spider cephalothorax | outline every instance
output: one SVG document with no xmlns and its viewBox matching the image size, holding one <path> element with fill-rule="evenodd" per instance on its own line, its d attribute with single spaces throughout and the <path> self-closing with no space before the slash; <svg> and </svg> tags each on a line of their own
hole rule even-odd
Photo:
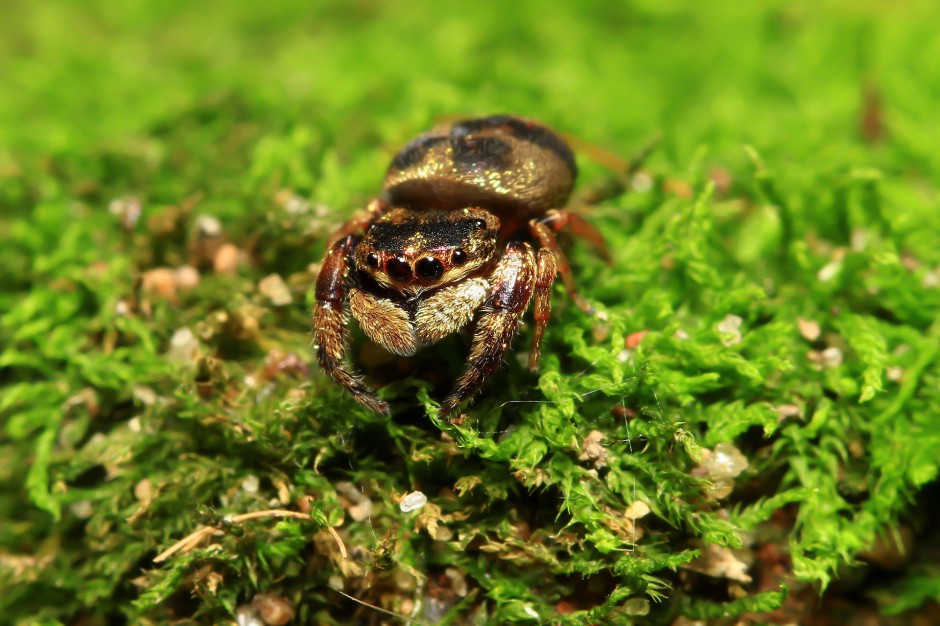
<svg viewBox="0 0 940 626">
<path fill-rule="evenodd" d="M 347 342 L 346 311 L 353 315 L 369 338 L 395 354 L 409 356 L 470 324 L 474 335 L 466 372 L 460 378 L 453 393 L 442 404 L 442 414 L 448 414 L 478 390 L 486 376 L 500 366 L 518 324 L 534 296 L 535 326 L 528 366 L 537 370 L 540 344 L 549 315 L 551 286 L 559 272 L 571 297 L 585 312 L 592 309 L 576 292 L 568 265 L 553 234 L 566 226 L 603 248 L 603 238 L 585 220 L 563 208 L 573 187 L 576 170 L 572 152 L 559 137 L 541 125 L 514 117 L 496 116 L 447 124 L 417 138 L 397 154 L 388 171 L 383 197 L 370 202 L 366 216 L 349 221 L 337 233 L 321 267 L 316 286 L 317 303 L 313 315 L 318 361 L 328 374 L 360 402 L 381 413 L 389 409 L 344 363 Z"/>
</svg>

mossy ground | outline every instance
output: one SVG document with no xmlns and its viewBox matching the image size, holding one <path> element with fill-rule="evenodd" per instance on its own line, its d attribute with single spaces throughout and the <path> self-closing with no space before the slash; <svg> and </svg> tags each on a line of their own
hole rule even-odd
<svg viewBox="0 0 940 626">
<path fill-rule="evenodd" d="M 254 600 L 290 603 L 297 623 L 392 623 L 399 619 L 350 598 L 423 623 L 687 623 L 682 619 L 806 622 L 810 614 L 888 616 L 933 611 L 940 592 L 936 526 L 940 441 L 940 150 L 940 43 L 935 2 L 697 2 L 463 3 L 452 12 L 434 2 L 340 3 L 224 1 L 39 3 L 15 0 L 0 8 L 0 622 L 17 624 L 220 623 Z M 312 278 L 327 232 L 377 191 L 391 151 L 441 115 L 495 112 L 524 113 L 627 157 L 654 134 L 664 139 L 632 191 L 591 211 L 616 254 L 609 268 L 577 244 L 571 253 L 579 283 L 607 320 L 586 317 L 557 294 L 540 375 L 528 374 L 518 361 L 529 331 L 459 427 L 442 424 L 434 409 L 462 364 L 467 344 L 460 337 L 408 363 L 386 358 L 358 342 L 353 351 L 397 408 L 391 420 L 362 410 L 312 367 L 308 313 Z M 744 473 L 725 480 L 706 456 L 720 444 L 733 444 L 749 461 Z M 156 555 L 205 524 L 223 531 L 160 562 Z M 418 489 L 429 497 L 423 509 L 403 514 L 398 499 Z M 310 519 L 236 517 L 272 508 L 307 513 Z M 605 171 L 582 157 L 582 183 L 603 180 Z M 184 264 L 201 272 L 195 289 L 179 283 Z M 227 244 L 229 257 L 213 270 L 217 247 Z"/>
</svg>

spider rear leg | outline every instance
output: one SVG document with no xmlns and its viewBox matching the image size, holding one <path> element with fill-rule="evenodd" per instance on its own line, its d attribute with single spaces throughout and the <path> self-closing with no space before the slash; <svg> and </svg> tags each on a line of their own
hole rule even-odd
<svg viewBox="0 0 940 626">
<path fill-rule="evenodd" d="M 347 236 L 333 244 L 326 255 L 317 278 L 315 291 L 316 301 L 313 314 L 314 341 L 319 365 L 338 384 L 352 395 L 358 402 L 379 413 L 389 414 L 389 405 L 377 397 L 362 381 L 360 376 L 348 370 L 344 364 L 348 341 L 346 306 L 347 275 L 350 265 L 350 257 L 355 244 L 354 236 Z"/>
<path fill-rule="evenodd" d="M 474 395 L 480 388 L 487 376 L 499 368 L 508 349 L 518 324 L 530 301 L 537 282 L 538 270 L 533 249 L 528 243 L 510 242 L 492 275 L 488 306 L 478 320 L 468 361 L 468 367 L 458 381 L 452 394 L 441 403 L 441 415 L 449 416 L 456 407 Z"/>
<path fill-rule="evenodd" d="M 544 218 L 530 220 L 529 225 L 531 234 L 538 239 L 542 248 L 550 250 L 554 254 L 558 272 L 561 276 L 562 281 L 569 296 L 580 309 L 589 315 L 593 315 L 595 311 L 594 307 L 582 296 L 578 293 L 572 273 L 566 257 L 558 243 L 554 233 L 569 224 L 571 220 L 563 217 L 567 212 L 554 210 L 548 212 Z"/>
<path fill-rule="evenodd" d="M 578 191 L 574 199 L 569 205 L 595 205 L 618 197 L 629 189 L 631 179 L 640 169 L 648 158 L 658 147 L 662 140 L 660 135 L 655 136 L 646 142 L 632 158 L 626 159 L 576 137 L 564 134 L 567 141 L 580 153 L 609 170 L 614 176 L 594 183 Z"/>
<path fill-rule="evenodd" d="M 540 221 L 548 225 L 551 230 L 558 232 L 566 229 L 576 236 L 585 240 L 596 249 L 604 261 L 608 263 L 612 261 L 607 244 L 601 232 L 592 224 L 573 209 L 562 209 L 560 210 L 549 210 Z"/>
</svg>

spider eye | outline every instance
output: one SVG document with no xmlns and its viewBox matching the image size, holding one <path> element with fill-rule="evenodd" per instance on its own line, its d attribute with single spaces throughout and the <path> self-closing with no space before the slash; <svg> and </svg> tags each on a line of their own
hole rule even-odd
<svg viewBox="0 0 940 626">
<path fill-rule="evenodd" d="M 391 259 L 386 264 L 386 271 L 391 278 L 399 282 L 408 282 L 412 277 L 412 271 L 406 259 L 400 257 Z"/>
<path fill-rule="evenodd" d="M 454 251 L 451 260 L 453 264 L 458 266 L 462 265 L 466 263 L 468 259 L 468 255 L 463 249 L 458 249 Z"/>
<path fill-rule="evenodd" d="M 486 228 L 486 221 L 483 219 L 477 218 L 471 221 L 475 229 L 482 230 Z"/>
<path fill-rule="evenodd" d="M 373 268 L 377 268 L 379 264 L 379 260 L 377 256 L 373 253 L 369 253 L 366 258 L 366 262 L 369 267 Z"/>
<path fill-rule="evenodd" d="M 433 257 L 424 257 L 415 264 L 416 271 L 419 276 L 426 279 L 435 279 L 441 277 L 444 271 L 443 264 L 437 259 Z"/>
</svg>

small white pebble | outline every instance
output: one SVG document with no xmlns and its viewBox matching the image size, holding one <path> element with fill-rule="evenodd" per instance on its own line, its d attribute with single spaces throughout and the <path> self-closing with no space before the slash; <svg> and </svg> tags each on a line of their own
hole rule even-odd
<svg viewBox="0 0 940 626">
<path fill-rule="evenodd" d="M 795 404 L 782 404 L 774 407 L 779 419 L 794 418 L 799 417 L 801 413 L 801 408 Z"/>
<path fill-rule="evenodd" d="M 625 515 L 628 519 L 638 519 L 643 517 L 650 513 L 651 510 L 648 504 L 638 499 L 626 508 Z"/>
<path fill-rule="evenodd" d="M 922 287 L 930 289 L 940 287 L 940 269 L 935 271 L 929 271 L 925 273 L 922 279 Z"/>
<path fill-rule="evenodd" d="M 260 280 L 258 288 L 260 293 L 269 299 L 274 306 L 283 306 L 291 304 L 293 300 L 288 286 L 282 277 L 278 274 L 271 274 Z"/>
<path fill-rule="evenodd" d="M 636 173 L 631 180 L 631 185 L 634 191 L 640 193 L 647 192 L 652 188 L 653 180 L 649 174 L 641 171 Z"/>
<path fill-rule="evenodd" d="M 201 215 L 196 219 L 195 223 L 197 230 L 203 235 L 209 237 L 219 236 L 222 232 L 222 226 L 220 220 L 215 217 L 207 215 Z"/>
<path fill-rule="evenodd" d="M 80 500 L 70 504 L 70 510 L 74 516 L 80 519 L 88 519 L 94 512 L 93 506 L 90 500 Z"/>
<path fill-rule="evenodd" d="M 132 228 L 136 225 L 142 213 L 142 206 L 139 200 L 132 197 L 126 198 L 119 198 L 112 200 L 109 204 L 109 212 L 116 217 L 120 218 L 127 227 Z"/>
<path fill-rule="evenodd" d="M 850 237 L 851 246 L 854 251 L 863 251 L 868 245 L 871 238 L 867 229 L 858 228 L 853 230 Z"/>
<path fill-rule="evenodd" d="M 728 314 L 718 325 L 718 330 L 721 332 L 731 332 L 740 330 L 744 320 L 739 316 L 732 314 Z"/>
<path fill-rule="evenodd" d="M 827 282 L 833 279 L 837 275 L 841 268 L 841 263 L 835 261 L 826 265 L 820 269 L 817 275 L 817 279 L 822 282 Z"/>
<path fill-rule="evenodd" d="M 713 499 L 721 499 L 725 498 L 732 493 L 734 486 L 734 481 L 727 478 L 712 478 L 710 487 L 706 489 L 706 495 Z"/>
<path fill-rule="evenodd" d="M 176 362 L 187 363 L 193 360 L 198 343 L 194 333 L 188 328 L 184 327 L 175 331 L 170 341 L 170 346 L 167 355 L 168 360 Z"/>
<path fill-rule="evenodd" d="M 829 347 L 821 352 L 822 364 L 826 367 L 834 368 L 842 364 L 843 360 L 843 353 L 838 347 Z"/>
<path fill-rule="evenodd" d="M 244 492 L 253 494 L 258 492 L 260 485 L 260 480 L 256 475 L 250 474 L 242 480 L 241 487 Z"/>
<path fill-rule="evenodd" d="M 821 336 L 821 330 L 820 326 L 817 322 L 799 317 L 797 321 L 798 330 L 803 337 L 810 341 L 815 341 Z"/>
<path fill-rule="evenodd" d="M 624 610 L 627 615 L 636 616 L 644 616 L 650 613 L 650 602 L 644 598 L 638 597 L 627 599 L 624 605 Z"/>
<path fill-rule="evenodd" d="M 149 406 L 155 404 L 157 400 L 157 394 L 152 388 L 144 385 L 139 385 L 134 388 L 133 393 L 133 398 L 142 404 Z"/>
<path fill-rule="evenodd" d="M 146 503 L 150 502 L 153 498 L 154 489 L 152 481 L 145 478 L 137 483 L 134 488 L 134 494 L 136 499 L 141 502 Z"/>
<path fill-rule="evenodd" d="M 175 270 L 177 286 L 181 289 L 186 290 L 194 289 L 200 283 L 200 275 L 197 269 L 190 265 L 184 265 L 179 267 Z"/>
<path fill-rule="evenodd" d="M 286 198 L 283 204 L 285 211 L 290 214 L 297 215 L 301 215 L 310 212 L 312 208 L 311 204 L 307 200 L 300 196 L 292 193 L 290 196 Z"/>
<path fill-rule="evenodd" d="M 743 322 L 742 318 L 736 315 L 730 314 L 717 324 L 716 329 L 722 337 L 722 343 L 728 347 L 741 343 L 742 335 L 740 331 Z"/>
<path fill-rule="evenodd" d="M 426 504 L 428 500 L 426 495 L 419 491 L 415 491 L 408 494 L 400 501 L 400 510 L 405 513 L 420 509 Z"/>
<path fill-rule="evenodd" d="M 748 466 L 747 458 L 734 446 L 728 443 L 718 443 L 712 453 L 703 463 L 707 469 L 711 477 L 716 478 L 732 478 L 736 477 L 744 471 Z"/>
<path fill-rule="evenodd" d="M 250 606 L 246 605 L 243 605 L 237 608 L 235 616 L 237 625 L 240 626 L 265 626 L 264 622 L 258 617 Z"/>
</svg>

